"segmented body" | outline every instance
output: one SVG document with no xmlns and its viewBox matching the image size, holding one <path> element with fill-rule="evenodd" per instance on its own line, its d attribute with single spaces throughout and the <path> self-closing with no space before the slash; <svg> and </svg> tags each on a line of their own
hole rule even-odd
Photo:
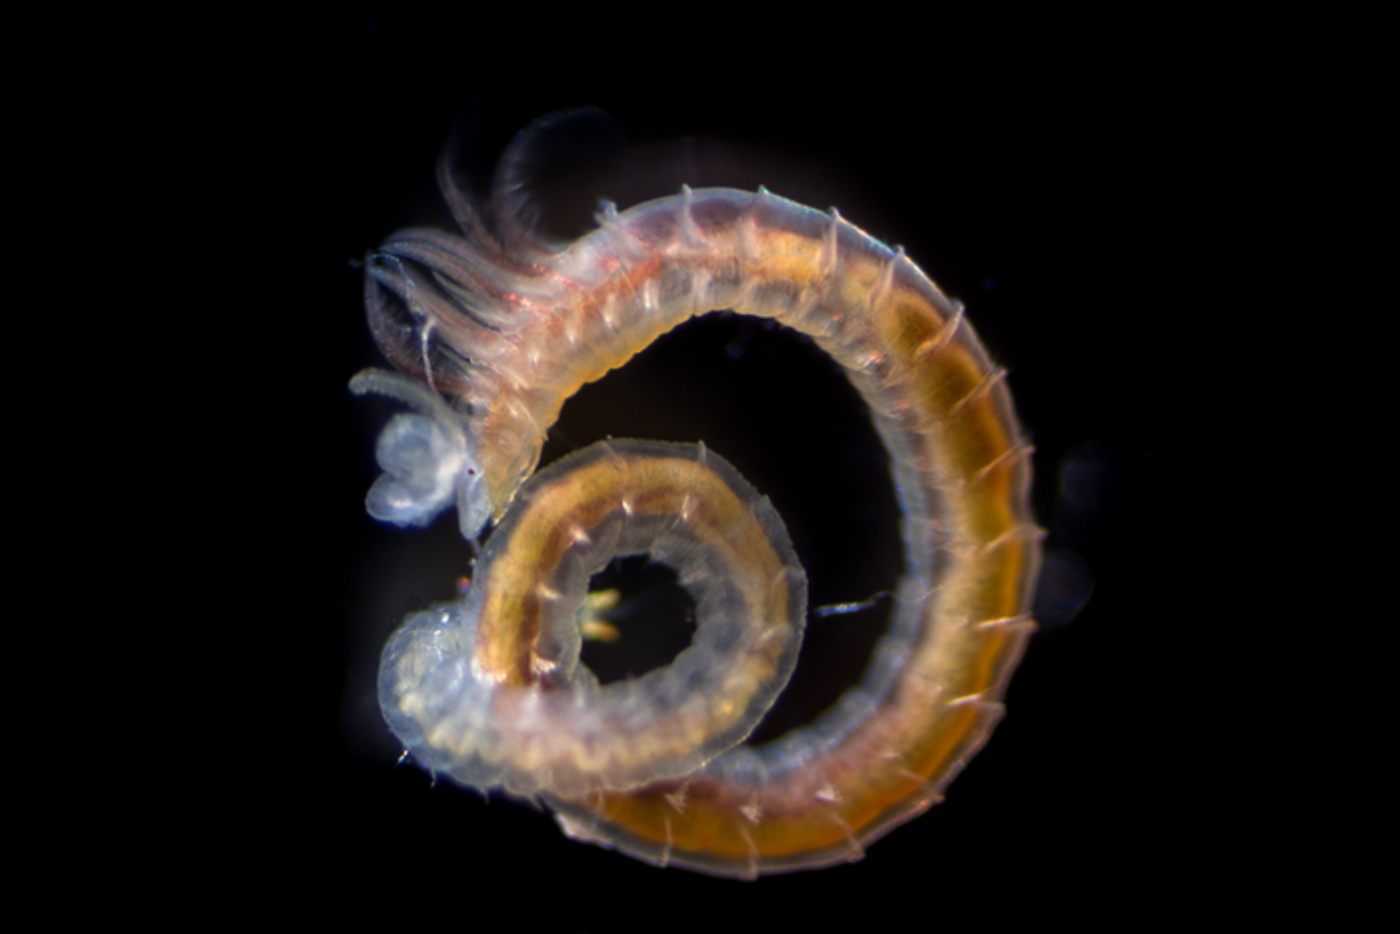
<svg viewBox="0 0 1400 934">
<path fill-rule="evenodd" d="M 507 252 L 444 180 L 469 240 L 412 230 L 392 237 L 370 261 L 369 304 L 376 335 L 395 364 L 431 382 L 452 405 L 385 373 L 361 374 L 356 389 L 397 394 L 422 412 L 381 441 L 380 458 L 392 476 L 371 494 L 371 513 L 402 523 L 420 522 L 455 501 L 467 536 L 502 518 L 478 572 L 475 609 L 443 608 L 410 619 L 385 654 L 380 692 L 387 718 L 416 758 L 469 784 L 540 796 L 554 808 L 566 832 L 654 862 L 744 878 L 859 859 L 868 843 L 940 799 L 942 788 L 983 743 L 1002 712 L 1000 697 L 1033 627 L 1028 611 L 1038 568 L 1041 536 L 1028 511 L 1031 450 L 1021 435 L 1001 369 L 993 366 L 963 315 L 912 262 L 843 220 L 759 191 L 697 190 L 601 216 L 599 228 L 554 254 L 526 243 Z M 618 779 L 618 755 L 597 753 L 600 720 L 581 715 L 570 722 L 593 739 L 556 742 L 547 756 L 534 738 L 511 763 L 512 728 L 528 719 L 537 736 L 557 732 L 539 720 L 551 694 L 573 697 L 569 709 L 593 708 L 594 688 L 575 688 L 577 649 L 548 618 L 520 610 L 521 600 L 487 611 L 492 589 L 510 585 L 548 605 L 559 592 L 536 578 L 539 551 L 511 546 L 513 500 L 538 463 L 545 435 L 567 398 L 692 316 L 719 309 L 768 318 L 808 335 L 840 364 L 865 400 L 888 451 L 902 512 L 905 565 L 890 626 L 860 684 L 811 726 L 761 748 L 741 746 L 670 757 L 654 771 L 632 762 Z M 625 444 L 582 460 L 642 478 L 657 450 Z M 590 540 L 582 497 L 571 500 L 544 522 Z M 677 686 L 617 686 L 626 717 Z M 682 493 L 662 524 L 688 535 L 695 501 Z M 595 511 L 636 521 L 629 497 L 646 497 L 648 480 Z M 553 485 L 583 483 L 585 476 L 569 466 L 526 495 L 532 505 Z M 781 686 L 791 665 L 769 659 L 759 666 Z M 697 722 L 722 717 L 715 702 L 694 701 Z M 776 558 L 772 573 L 789 589 L 800 575 Z M 782 552 L 781 522 L 759 523 Z M 765 640 L 796 639 L 754 620 Z M 726 720 L 724 744 L 747 730 Z M 708 677 L 718 657 L 696 649 Z M 767 506 L 741 496 L 751 514 Z"/>
</svg>

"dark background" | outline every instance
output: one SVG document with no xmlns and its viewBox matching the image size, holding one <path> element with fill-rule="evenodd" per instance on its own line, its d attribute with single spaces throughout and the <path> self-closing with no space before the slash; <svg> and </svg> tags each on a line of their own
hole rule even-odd
<svg viewBox="0 0 1400 934">
<path fill-rule="evenodd" d="M 584 57 L 532 71 L 528 59 L 484 62 L 427 29 L 383 24 L 328 33 L 284 91 L 254 105 L 224 146 L 263 186 L 264 223 L 250 224 L 251 271 L 268 285 L 260 296 L 258 357 L 246 360 L 246 381 L 279 389 L 252 396 L 276 426 L 270 465 L 286 508 L 238 517 L 260 529 L 256 661 L 231 673 L 240 723 L 236 791 L 195 805 L 218 815 L 215 846 L 258 833 L 262 855 L 245 867 L 252 884 L 302 892 L 308 865 L 323 896 L 425 912 L 494 898 L 578 930 L 647 923 L 682 906 L 707 925 L 765 906 L 797 921 L 820 917 L 824 907 L 949 902 L 992 910 L 1008 891 L 1088 910 L 1104 887 L 1150 901 L 1183 872 L 1183 846 L 1198 855 L 1188 875 L 1195 887 L 1220 885 L 1230 833 L 1203 848 L 1177 799 L 1192 772 L 1166 695 L 1194 676 L 1168 667 L 1191 637 L 1163 604 L 1174 570 L 1158 533 L 1175 518 L 1164 496 L 1182 477 L 1180 440 L 1167 436 L 1167 365 L 1195 270 L 1214 261 L 1189 243 L 1202 167 L 1172 71 L 1137 66 L 1134 47 L 1071 51 L 1026 39 L 1015 50 L 984 41 L 978 54 L 930 50 L 889 73 L 877 49 L 852 57 L 771 50 L 762 70 L 696 63 L 655 46 L 656 59 L 593 71 Z M 449 518 L 422 532 L 381 527 L 363 513 L 375 438 L 393 406 L 351 397 L 345 384 L 360 368 L 384 365 L 364 326 L 360 258 L 398 227 L 451 225 L 434 185 L 434 159 L 456 115 L 473 100 L 498 147 L 532 118 L 562 107 L 594 105 L 611 114 L 630 143 L 619 172 L 586 175 L 603 187 L 546 203 L 546 220 L 564 234 L 582 232 L 597 195 L 628 205 L 691 185 L 767 186 L 776 193 L 841 215 L 883 242 L 900 245 L 950 296 L 960 299 L 993 357 L 1003 364 L 1035 457 L 1034 510 L 1048 534 L 1042 622 L 1006 695 L 1007 717 L 940 806 L 875 843 L 862 863 L 744 883 L 655 868 L 563 837 L 546 813 L 432 781 L 398 754 L 377 714 L 372 675 L 378 650 L 404 614 L 449 596 L 470 555 Z M 795 337 L 726 314 L 680 332 L 569 402 L 545 459 L 606 436 L 705 441 L 776 502 L 810 575 L 813 605 L 861 600 L 889 585 L 899 570 L 892 500 L 881 451 L 854 393 L 822 355 Z M 820 707 L 880 626 L 881 609 L 812 623 L 817 671 L 793 687 Z"/>
</svg>

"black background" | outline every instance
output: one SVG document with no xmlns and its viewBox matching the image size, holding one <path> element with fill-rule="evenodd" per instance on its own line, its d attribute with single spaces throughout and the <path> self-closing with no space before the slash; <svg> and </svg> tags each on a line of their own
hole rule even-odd
<svg viewBox="0 0 1400 934">
<path fill-rule="evenodd" d="M 249 423 L 227 439 L 231 450 L 257 436 L 283 507 L 237 517 L 260 535 L 252 595 L 263 609 L 228 675 L 239 739 L 227 753 L 234 789 L 192 788 L 200 843 L 237 849 L 251 832 L 262 842 L 241 872 L 250 886 L 405 913 L 470 917 L 487 901 L 568 930 L 665 923 L 675 910 L 716 925 L 768 906 L 806 923 L 837 905 L 874 925 L 936 906 L 989 912 L 1018 891 L 1036 903 L 1092 911 L 1104 888 L 1153 900 L 1180 874 L 1182 845 L 1198 855 L 1192 885 L 1214 887 L 1226 841 L 1202 854 L 1176 800 L 1190 773 L 1165 694 L 1186 634 L 1169 620 L 1162 596 L 1175 574 L 1158 536 L 1171 517 L 1164 492 L 1180 479 L 1181 448 L 1165 433 L 1167 366 L 1192 268 L 1210 263 L 1187 242 L 1199 170 L 1173 71 L 1135 64 L 1137 49 L 1039 44 L 1031 31 L 1013 48 L 983 37 L 975 51 L 949 51 L 950 35 L 890 64 L 877 47 L 855 55 L 777 45 L 733 51 L 576 54 L 560 62 L 473 54 L 472 43 L 382 21 L 328 32 L 303 49 L 305 66 L 277 92 L 253 100 L 223 144 L 233 166 L 258 182 L 260 217 L 246 227 L 250 271 L 260 288 L 245 379 L 277 390 L 252 394 L 272 433 Z M 862 863 L 744 883 L 655 868 L 563 837 L 545 813 L 439 783 L 404 763 L 378 718 L 371 679 L 378 649 L 405 613 L 449 596 L 470 555 L 447 518 L 425 532 L 380 527 L 362 512 L 376 434 L 393 407 L 347 393 L 350 376 L 382 362 L 364 326 L 359 259 L 400 226 L 451 226 L 432 178 L 435 156 L 459 110 L 475 100 L 500 145 L 532 118 L 562 107 L 594 105 L 611 114 L 632 144 L 624 172 L 545 214 L 564 233 L 581 233 L 597 195 L 628 205 L 691 185 L 757 186 L 842 216 L 911 256 L 967 313 L 994 357 L 1003 364 L 1036 459 L 1034 503 L 1049 555 L 1092 576 L 1093 592 L 1080 611 L 1048 613 L 1006 695 L 1007 717 L 938 807 L 874 844 Z M 853 392 L 830 364 L 799 339 L 728 315 L 681 332 L 570 402 L 545 458 L 607 436 L 706 441 L 776 502 L 809 572 L 813 605 L 865 599 L 898 571 L 893 506 L 880 450 Z M 819 695 L 835 659 L 859 656 L 880 611 L 813 623 L 828 630 L 819 673 L 801 690 Z"/>
</svg>

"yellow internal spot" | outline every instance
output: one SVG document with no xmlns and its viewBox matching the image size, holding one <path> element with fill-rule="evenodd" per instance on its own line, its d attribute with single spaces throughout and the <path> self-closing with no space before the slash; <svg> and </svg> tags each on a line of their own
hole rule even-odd
<svg viewBox="0 0 1400 934">
<path fill-rule="evenodd" d="M 617 588 L 599 591 L 590 591 L 585 597 L 584 601 L 577 614 L 577 624 L 582 638 L 587 641 L 596 641 L 608 644 L 616 643 L 622 635 L 618 629 L 604 618 L 607 613 L 617 607 L 621 598 L 621 592 Z"/>
</svg>

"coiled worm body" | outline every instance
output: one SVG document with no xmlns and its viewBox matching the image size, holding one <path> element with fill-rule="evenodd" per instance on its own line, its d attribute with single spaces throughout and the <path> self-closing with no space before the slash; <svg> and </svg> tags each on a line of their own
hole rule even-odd
<svg viewBox="0 0 1400 934">
<path fill-rule="evenodd" d="M 468 538 L 497 522 L 464 600 L 410 616 L 384 652 L 380 703 L 393 730 L 423 765 L 474 787 L 537 796 L 553 807 L 565 832 L 650 861 L 743 878 L 858 859 L 872 840 L 933 804 L 1001 716 L 1000 696 L 1033 627 L 1028 611 L 1040 559 L 1040 536 L 1028 507 L 1031 448 L 1022 438 L 1001 369 L 993 366 L 964 316 L 911 261 L 841 219 L 761 191 L 696 190 L 599 216 L 599 228 L 562 249 L 549 249 L 498 206 L 494 233 L 441 166 L 439 179 L 467 237 L 411 229 L 389 239 L 368 263 L 367 302 L 374 335 L 390 360 L 417 380 L 373 370 L 356 377 L 354 391 L 391 394 L 417 411 L 395 417 L 379 443 L 382 476 L 369 496 L 371 514 L 401 524 L 421 524 L 453 504 Z M 905 562 L 890 626 L 860 683 L 812 725 L 760 748 L 741 745 L 791 674 L 806 612 L 805 581 L 779 517 L 725 461 L 702 447 L 626 441 L 595 445 L 535 475 L 546 432 L 569 397 L 692 316 L 719 309 L 768 318 L 808 335 L 844 368 L 888 449 L 900 504 Z M 642 553 L 674 567 L 698 604 L 696 641 L 669 668 L 603 687 L 578 662 L 577 612 L 592 573 L 616 556 Z M 528 130 L 504 160 L 530 144 Z"/>
</svg>

